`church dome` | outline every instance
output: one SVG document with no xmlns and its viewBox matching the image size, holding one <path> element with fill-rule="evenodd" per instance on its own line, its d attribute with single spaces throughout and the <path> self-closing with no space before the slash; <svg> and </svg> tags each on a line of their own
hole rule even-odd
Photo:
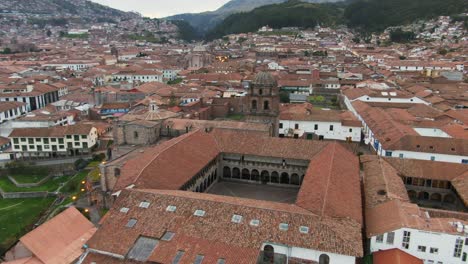
<svg viewBox="0 0 468 264">
<path fill-rule="evenodd" d="M 259 72 L 255 77 L 253 81 L 253 84 L 257 86 L 277 86 L 277 82 L 276 80 L 270 73 L 266 72 Z"/>
</svg>

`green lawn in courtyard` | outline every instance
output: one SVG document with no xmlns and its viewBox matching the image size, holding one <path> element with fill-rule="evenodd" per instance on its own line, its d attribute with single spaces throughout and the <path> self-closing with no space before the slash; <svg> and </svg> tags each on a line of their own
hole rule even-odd
<svg viewBox="0 0 468 264">
<path fill-rule="evenodd" d="M 53 179 L 50 179 L 41 185 L 36 187 L 25 188 L 23 187 L 18 187 L 11 182 L 7 177 L 0 177 L 0 187 L 3 191 L 8 192 L 27 192 L 46 191 L 53 192 L 57 190 L 59 188 L 60 184 L 64 183 L 70 178 L 66 176 L 62 177 Z"/>
<path fill-rule="evenodd" d="M 36 183 L 42 180 L 49 175 L 44 175 L 32 174 L 28 175 L 22 174 L 12 174 L 14 175 L 9 175 L 13 178 L 19 183 Z"/>
<path fill-rule="evenodd" d="M 0 199 L 0 255 L 11 246 L 23 235 L 31 230 L 34 225 L 39 219 L 41 215 L 51 204 L 54 200 L 54 198 L 37 198 L 33 199 Z"/>
<path fill-rule="evenodd" d="M 230 114 L 232 115 L 228 115 L 227 118 L 228 119 L 235 121 L 240 121 L 244 120 L 245 116 L 241 114 Z"/>
</svg>

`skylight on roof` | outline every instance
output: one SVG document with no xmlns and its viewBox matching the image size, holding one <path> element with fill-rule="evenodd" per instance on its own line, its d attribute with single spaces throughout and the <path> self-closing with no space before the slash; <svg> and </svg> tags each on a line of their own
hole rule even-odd
<svg viewBox="0 0 468 264">
<path fill-rule="evenodd" d="M 128 258 L 131 259 L 138 261 L 144 262 L 148 260 L 148 259 L 151 255 L 156 247 L 158 243 L 158 240 L 151 238 L 143 237 L 139 237 L 135 244 L 129 252 L 128 254 Z"/>
<path fill-rule="evenodd" d="M 166 211 L 171 212 L 175 212 L 177 208 L 176 206 L 170 205 L 166 208 Z"/>
<path fill-rule="evenodd" d="M 299 229 L 300 233 L 306 234 L 309 233 L 309 227 L 305 226 L 300 226 Z"/>
<path fill-rule="evenodd" d="M 290 226 L 286 223 L 280 223 L 279 225 L 279 229 L 282 231 L 287 231 L 289 227 Z"/>
<path fill-rule="evenodd" d="M 161 239 L 163 241 L 171 241 L 172 239 L 175 235 L 175 233 L 173 232 L 168 231 L 166 232 L 165 233 Z"/>
<path fill-rule="evenodd" d="M 197 255 L 195 259 L 194 264 L 201 264 L 204 258 L 204 256 L 202 255 Z"/>
<path fill-rule="evenodd" d="M 225 259 L 224 259 L 220 258 L 222 259 L 218 259 L 217 264 L 225 264 Z"/>
<path fill-rule="evenodd" d="M 206 215 L 204 214 L 207 213 L 203 210 L 196 210 L 194 213 L 195 217 L 196 216 L 202 217 Z"/>
<path fill-rule="evenodd" d="M 129 209 L 130 208 L 124 207 L 123 206 L 120 210 L 121 213 L 128 213 Z"/>
<path fill-rule="evenodd" d="M 136 225 L 137 221 L 136 219 L 131 218 L 126 225 L 126 227 L 132 228 Z"/>
<path fill-rule="evenodd" d="M 257 227 L 258 226 L 260 225 L 260 220 L 256 219 L 254 219 L 250 221 L 250 225 L 253 226 Z"/>
<path fill-rule="evenodd" d="M 149 202 L 144 201 L 140 203 L 139 206 L 141 208 L 147 208 L 145 209 L 149 208 L 150 204 Z"/>
<path fill-rule="evenodd" d="M 388 96 L 388 92 L 382 92 L 380 93 L 384 96 Z"/>
<path fill-rule="evenodd" d="M 239 215 L 234 214 L 232 217 L 231 221 L 234 223 L 241 223 L 242 219 L 242 217 L 243 216 Z"/>
</svg>

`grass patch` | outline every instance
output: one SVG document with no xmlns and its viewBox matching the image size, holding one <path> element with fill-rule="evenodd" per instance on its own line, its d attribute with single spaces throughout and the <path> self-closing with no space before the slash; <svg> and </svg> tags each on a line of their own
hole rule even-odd
<svg viewBox="0 0 468 264">
<path fill-rule="evenodd" d="M 56 191 L 59 187 L 69 179 L 70 178 L 65 176 L 63 177 L 62 177 L 51 179 L 47 181 L 43 184 L 39 186 L 35 187 L 26 188 L 24 187 L 18 187 L 11 182 L 7 177 L 0 177 L 0 187 L 3 191 L 8 192 L 28 192 L 47 191 L 52 192 Z"/>
<path fill-rule="evenodd" d="M 100 161 L 93 161 L 89 163 L 87 167 L 90 167 L 94 168 L 99 166 L 102 162 Z"/>
<path fill-rule="evenodd" d="M 31 230 L 36 222 L 38 221 L 41 215 L 51 204 L 54 200 L 54 198 L 38 198 L 34 199 L 28 198 L 30 199 L 0 199 L 0 255 L 3 255 L 4 251 L 14 244 L 20 237 Z"/>
<path fill-rule="evenodd" d="M 12 174 L 14 175 L 9 175 L 13 178 L 19 183 L 37 183 L 44 179 L 44 178 L 48 176 L 47 174 L 32 174 L 28 175 L 22 174 Z"/>
<path fill-rule="evenodd" d="M 69 194 L 78 194 L 83 186 L 82 181 L 86 180 L 86 178 L 89 172 L 88 170 L 83 170 L 74 176 L 61 190 L 61 192 Z"/>
<path fill-rule="evenodd" d="M 244 120 L 245 116 L 241 114 L 230 114 L 232 115 L 228 115 L 227 118 L 228 119 L 235 121 L 240 121 Z"/>
</svg>

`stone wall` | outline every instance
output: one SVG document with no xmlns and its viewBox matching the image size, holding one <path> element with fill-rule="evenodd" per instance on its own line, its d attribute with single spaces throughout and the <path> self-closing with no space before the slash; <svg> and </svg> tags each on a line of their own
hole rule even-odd
<svg viewBox="0 0 468 264">
<path fill-rule="evenodd" d="M 26 198 L 42 198 L 55 195 L 56 194 L 51 193 L 44 191 L 46 192 L 4 192 L 0 187 L 0 196 L 5 199 L 9 199 Z"/>
</svg>

